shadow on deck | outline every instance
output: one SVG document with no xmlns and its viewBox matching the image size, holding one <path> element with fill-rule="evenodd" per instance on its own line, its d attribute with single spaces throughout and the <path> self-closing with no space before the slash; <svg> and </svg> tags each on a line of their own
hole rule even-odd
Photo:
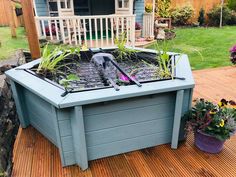
<svg viewBox="0 0 236 177">
<path fill-rule="evenodd" d="M 227 141 L 222 152 L 215 155 L 204 153 L 198 150 L 193 144 L 193 136 L 188 137 L 187 141 L 182 143 L 177 150 L 172 150 L 169 144 L 154 147 L 110 157 L 92 161 L 89 162 L 90 168 L 83 172 L 76 166 L 62 168 L 58 150 L 55 146 L 42 136 L 38 131 L 31 127 L 23 130 L 19 130 L 15 144 L 13 160 L 14 164 L 12 177 L 65 177 L 93 176 L 104 177 L 108 176 L 133 177 L 176 176 L 217 176 L 221 177 L 225 176 L 230 177 L 236 176 L 236 135 Z M 194 72 L 196 86 L 194 94 L 194 98 L 201 97 L 217 102 L 222 98 L 231 99 L 236 100 L 236 67 L 223 67 L 225 68 L 212 69 L 197 71 Z"/>
</svg>

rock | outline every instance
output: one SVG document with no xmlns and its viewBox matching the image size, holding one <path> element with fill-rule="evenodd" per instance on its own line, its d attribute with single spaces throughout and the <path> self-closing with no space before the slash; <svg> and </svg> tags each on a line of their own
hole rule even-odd
<svg viewBox="0 0 236 177">
<path fill-rule="evenodd" d="M 15 104 L 13 99 L 9 81 L 5 76 L 4 73 L 8 70 L 14 67 L 23 63 L 24 63 L 24 56 L 23 58 L 19 53 L 14 56 L 18 56 L 17 57 L 11 60 L 2 62 L 0 64 L 0 177 L 4 175 L 5 176 L 9 176 L 11 175 L 12 163 L 12 157 L 13 147 L 16 135 L 18 131 L 19 123 L 17 115 L 16 110 Z"/>
<path fill-rule="evenodd" d="M 160 28 L 158 31 L 157 37 L 155 37 L 159 40 L 164 40 L 165 38 L 165 33 L 164 29 Z"/>
<path fill-rule="evenodd" d="M 0 63 L 0 67 L 1 67 L 5 65 L 17 66 L 21 65 L 25 63 L 25 57 L 23 52 L 24 51 L 20 49 L 20 50 L 15 51 L 7 60 L 1 60 Z"/>
</svg>

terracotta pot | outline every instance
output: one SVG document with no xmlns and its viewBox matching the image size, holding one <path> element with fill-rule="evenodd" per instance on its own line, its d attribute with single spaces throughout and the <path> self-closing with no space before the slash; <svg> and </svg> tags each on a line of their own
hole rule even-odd
<svg viewBox="0 0 236 177">
<path fill-rule="evenodd" d="M 194 133 L 194 142 L 196 147 L 197 147 L 201 150 L 205 152 L 212 153 L 219 153 L 223 148 L 223 146 L 225 141 L 222 141 L 218 139 L 211 135 L 205 133 L 198 130 Z"/>
<path fill-rule="evenodd" d="M 135 30 L 135 38 L 141 38 L 142 32 L 141 30 Z"/>
</svg>

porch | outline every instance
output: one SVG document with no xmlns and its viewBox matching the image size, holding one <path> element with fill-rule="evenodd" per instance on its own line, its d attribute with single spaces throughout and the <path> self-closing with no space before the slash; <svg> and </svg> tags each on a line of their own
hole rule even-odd
<svg viewBox="0 0 236 177">
<path fill-rule="evenodd" d="M 103 177 L 108 176 L 119 176 L 123 177 L 128 176 L 181 176 L 217 176 L 221 177 L 226 176 L 236 176 L 235 166 L 236 160 L 236 137 L 234 136 L 226 142 L 225 146 L 222 152 L 216 155 L 204 153 L 198 150 L 193 144 L 193 138 L 191 135 L 186 142 L 183 142 L 177 150 L 172 150 L 168 144 L 142 150 L 119 155 L 92 161 L 90 163 L 90 168 L 86 171 L 82 172 L 79 167 L 73 166 L 62 169 L 58 149 L 51 143 L 34 129 L 31 127 L 24 130 L 20 129 L 15 144 L 13 162 L 14 162 L 13 173 L 12 177 L 44 177 L 55 177 L 66 176 L 70 177 L 75 176 L 99 176 Z M 236 92 L 233 88 L 236 86 L 235 81 L 236 74 L 235 67 L 225 67 L 223 68 L 194 71 L 194 76 L 196 83 L 196 87 L 194 93 L 194 98 L 202 97 L 215 102 L 219 101 L 223 97 L 227 99 L 235 99 Z"/>
<path fill-rule="evenodd" d="M 135 46 L 135 42 L 140 43 L 149 43 L 145 38 L 153 38 L 154 34 L 154 13 L 145 13 L 144 8 L 144 0 L 139 1 L 127 0 L 102 1 L 100 0 L 96 1 L 92 0 L 87 1 L 81 0 L 76 1 L 72 0 L 34 0 L 35 18 L 38 36 L 40 38 L 55 42 L 73 45 L 84 45 L 88 47 L 98 47 L 115 46 L 115 39 L 122 33 L 126 33 L 127 45 L 131 46 Z M 136 36 L 135 30 L 136 23 L 140 23 L 142 32 L 141 36 Z"/>
</svg>

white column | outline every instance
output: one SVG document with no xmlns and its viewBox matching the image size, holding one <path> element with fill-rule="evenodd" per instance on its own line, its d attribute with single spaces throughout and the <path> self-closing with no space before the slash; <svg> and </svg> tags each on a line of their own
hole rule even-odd
<svg viewBox="0 0 236 177">
<path fill-rule="evenodd" d="M 58 16 L 62 15 L 61 14 L 61 7 L 60 0 L 57 0 L 57 4 L 58 12 Z"/>
<path fill-rule="evenodd" d="M 152 4 L 153 8 L 152 11 L 153 9 L 152 16 L 152 26 L 151 33 L 150 37 L 154 38 L 154 29 L 155 15 L 155 0 L 153 0 L 153 6 Z"/>
</svg>

